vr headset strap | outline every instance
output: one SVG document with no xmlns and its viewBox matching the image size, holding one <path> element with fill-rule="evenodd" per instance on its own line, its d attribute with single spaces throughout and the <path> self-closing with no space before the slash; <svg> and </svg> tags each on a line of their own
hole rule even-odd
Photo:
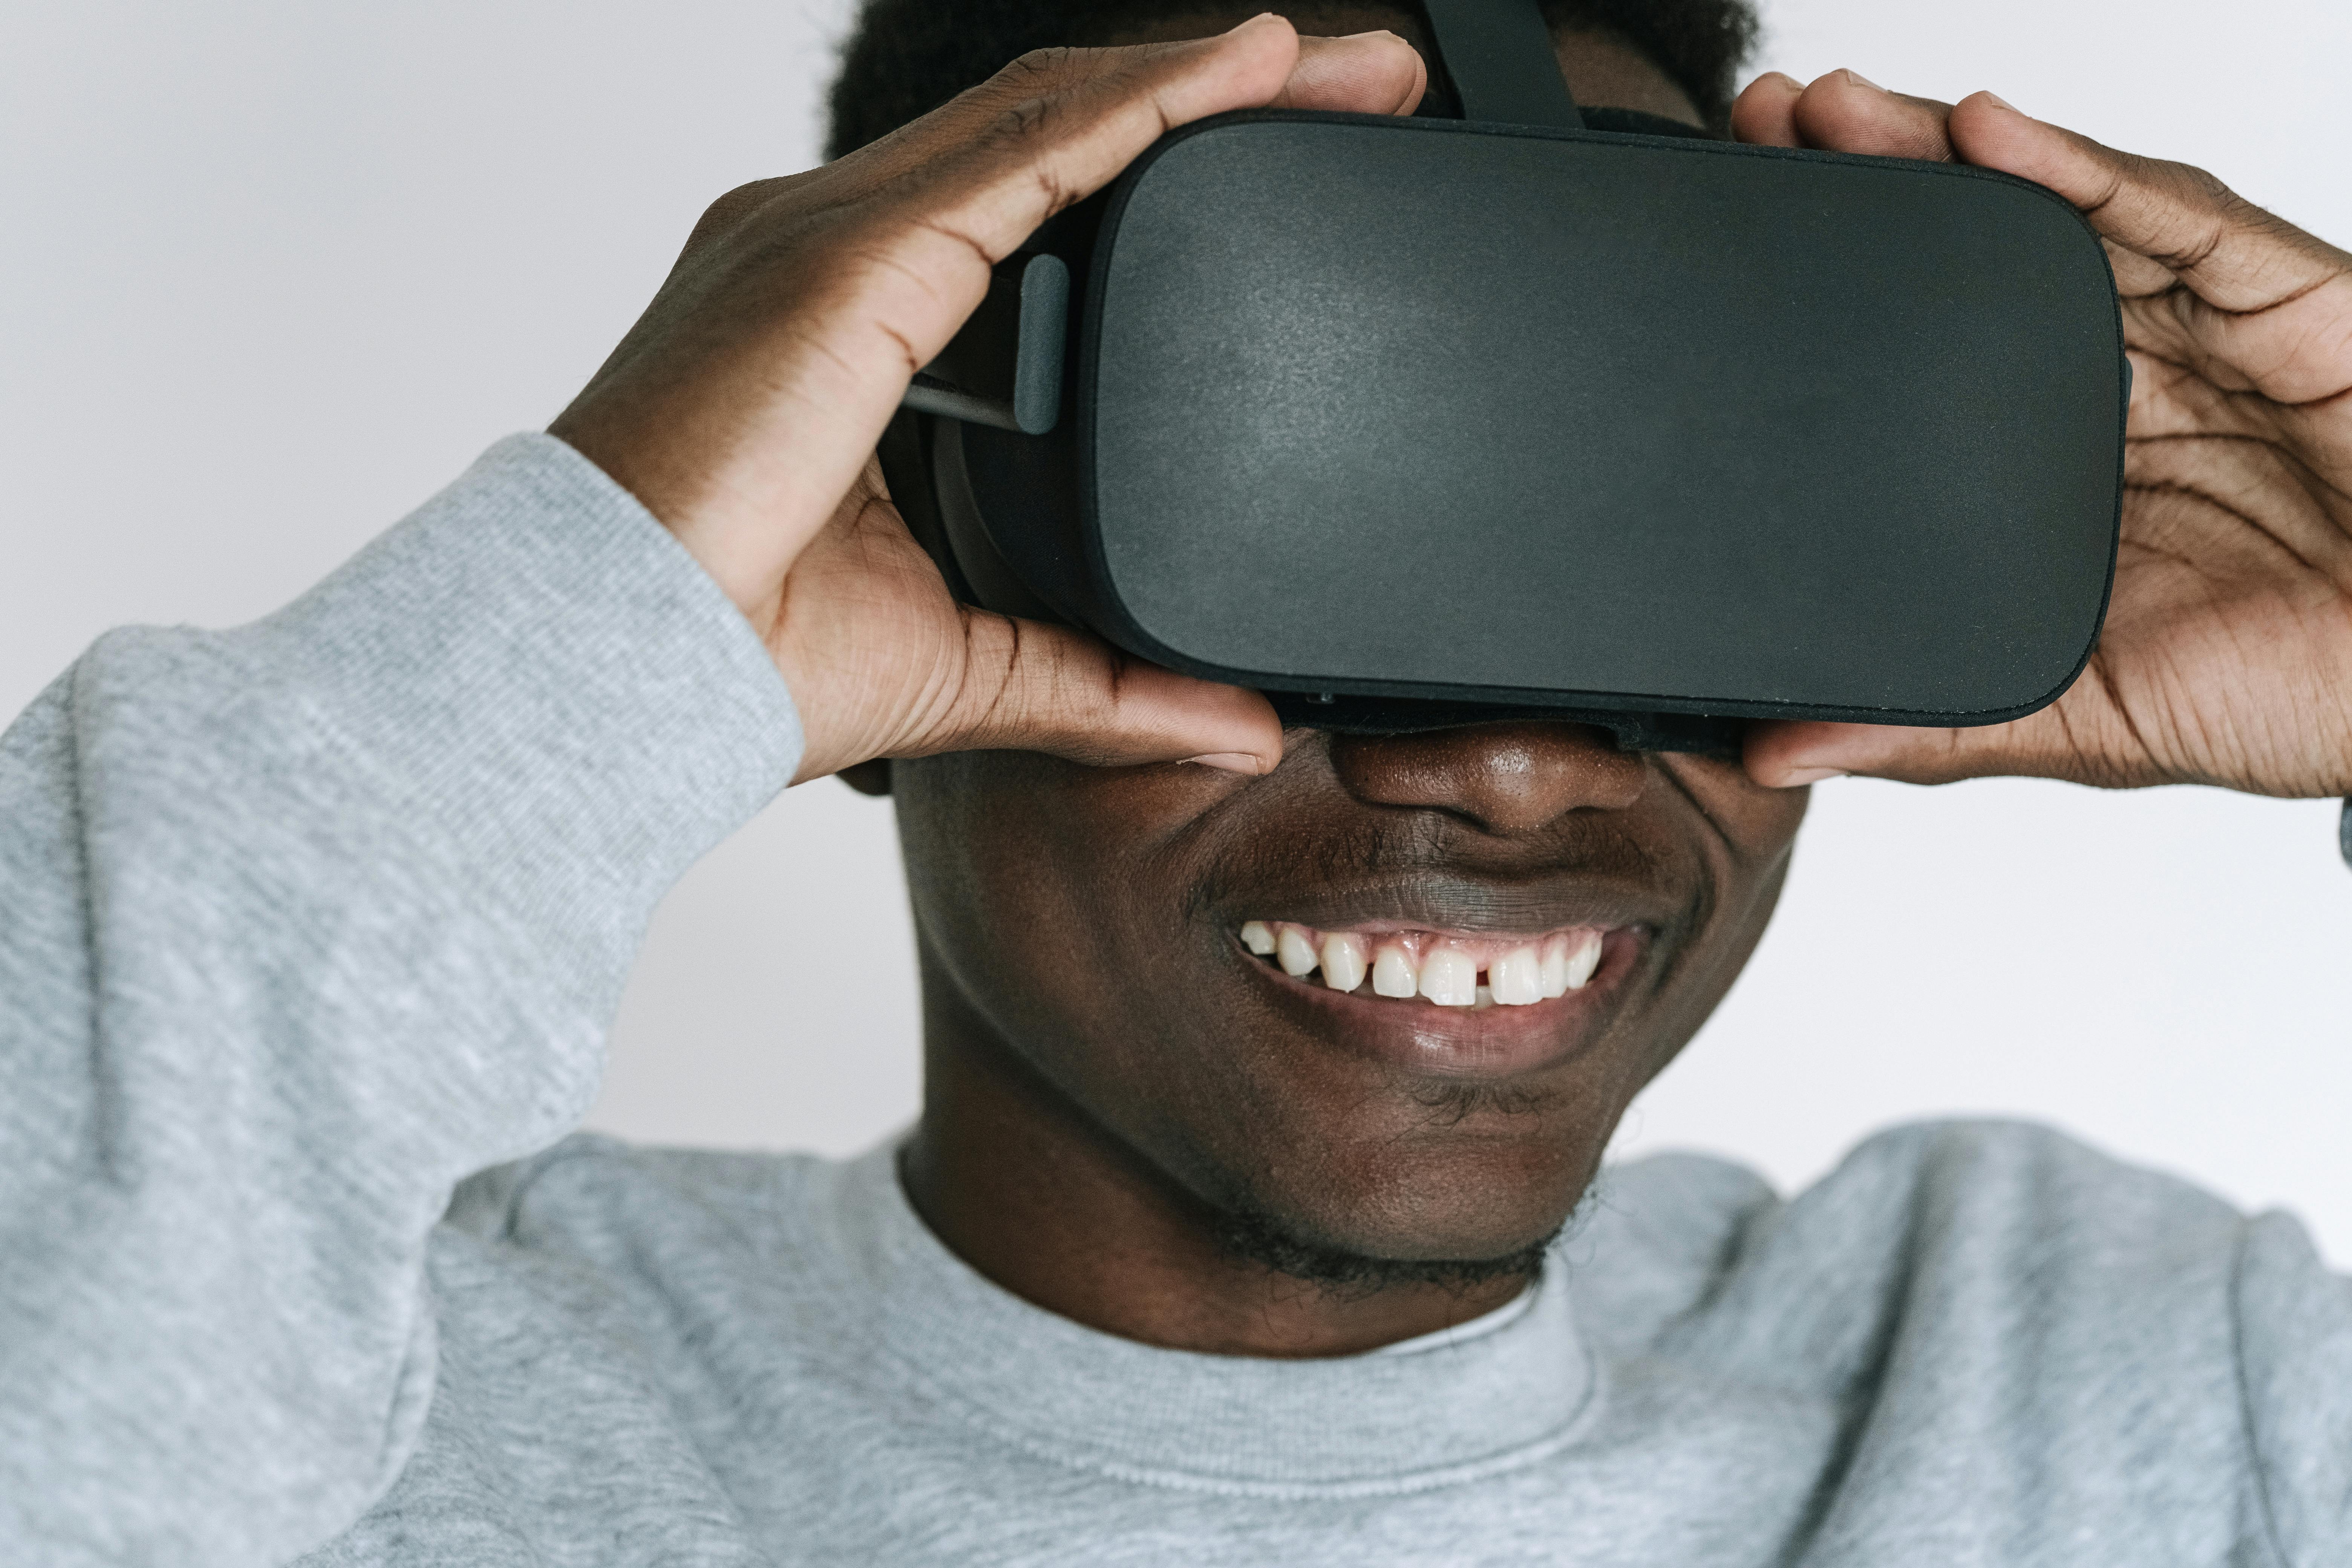
<svg viewBox="0 0 2352 1568">
<path fill-rule="evenodd" d="M 1455 89 L 1465 120 L 1507 122 L 1569 130 L 1583 129 L 1583 121 L 1561 73 L 1538 0 L 1423 0 L 1436 52 Z"/>
</svg>

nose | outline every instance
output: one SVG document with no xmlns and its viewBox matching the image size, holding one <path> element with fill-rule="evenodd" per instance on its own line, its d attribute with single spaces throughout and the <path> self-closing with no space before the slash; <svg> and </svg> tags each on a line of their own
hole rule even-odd
<svg viewBox="0 0 2352 1568">
<path fill-rule="evenodd" d="M 1491 835 L 1528 833 L 1575 809 L 1622 809 L 1638 798 L 1648 776 L 1643 757 L 1617 750 L 1604 731 L 1581 726 L 1544 722 L 1508 722 L 1382 737 L 1331 732 L 1328 742 L 1332 765 L 1340 784 L 1356 799 L 1369 805 L 1440 811 L 1468 821 Z"/>
</svg>

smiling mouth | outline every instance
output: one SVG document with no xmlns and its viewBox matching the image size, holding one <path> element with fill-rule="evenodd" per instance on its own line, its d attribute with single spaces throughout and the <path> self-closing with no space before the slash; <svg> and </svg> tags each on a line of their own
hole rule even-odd
<svg viewBox="0 0 2352 1568">
<path fill-rule="evenodd" d="M 1609 929 L 1591 925 L 1564 928 L 1535 935 L 1470 935 L 1412 928 L 1323 930 L 1291 921 L 1254 920 L 1242 924 L 1235 935 L 1248 952 L 1302 983 L 1313 974 L 1325 988 L 1361 996 L 1465 1008 L 1533 1005 L 1582 989 L 1590 983 L 1603 956 Z"/>
</svg>

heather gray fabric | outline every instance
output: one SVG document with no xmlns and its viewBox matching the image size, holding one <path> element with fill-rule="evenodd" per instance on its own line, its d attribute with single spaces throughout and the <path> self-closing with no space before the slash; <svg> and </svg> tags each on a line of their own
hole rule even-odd
<svg viewBox="0 0 2352 1568">
<path fill-rule="evenodd" d="M 0 748 L 0 1551 L 26 1563 L 252 1563 L 280 1559 L 347 1526 L 402 1470 L 434 1397 L 439 1321 L 425 1277 L 428 1234 L 460 1177 L 549 1144 L 584 1115 L 599 1073 L 602 1036 L 650 906 L 688 863 L 774 795 L 794 764 L 797 724 L 772 666 L 745 622 L 665 531 L 583 458 L 543 436 L 503 442 L 458 483 L 284 612 L 233 633 L 132 629 L 106 637 L 9 728 Z"/>
<path fill-rule="evenodd" d="M 457 1565 L 902 1563 L 2253 1564 L 2352 1563 L 2352 1296 L 2284 1217 L 2258 1218 L 2027 1126 L 1950 1123 L 1883 1134 L 1794 1201 L 1717 1161 L 1660 1157 L 1610 1172 L 1522 1310 L 1394 1353 L 1287 1363 L 1183 1355 L 1097 1335 L 1007 1297 L 946 1254 L 905 1205 L 887 1149 L 854 1162 L 644 1151 L 563 1132 L 590 1100 L 604 1022 L 647 910 L 671 878 L 788 777 L 798 743 L 789 700 L 743 621 L 635 503 L 557 442 L 505 442 L 459 483 L 287 613 L 236 633 L 121 632 L 100 643 L 0 740 L 0 1563 Z"/>
</svg>

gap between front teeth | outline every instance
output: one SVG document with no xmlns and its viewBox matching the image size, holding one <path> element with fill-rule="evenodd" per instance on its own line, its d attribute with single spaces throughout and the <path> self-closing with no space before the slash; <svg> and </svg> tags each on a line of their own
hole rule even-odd
<svg viewBox="0 0 2352 1568">
<path fill-rule="evenodd" d="M 1302 979 L 1318 972 L 1326 987 L 1353 993 L 1369 982 L 1373 994 L 1400 1000 L 1418 996 L 1444 1006 L 1525 1005 L 1558 997 L 1588 984 L 1603 953 L 1603 931 L 1586 927 L 1510 942 L 1473 942 L 1423 932 L 1392 933 L 1322 932 L 1293 922 L 1251 921 L 1240 927 L 1239 939 L 1253 954 L 1272 958 L 1288 975 Z"/>
</svg>

